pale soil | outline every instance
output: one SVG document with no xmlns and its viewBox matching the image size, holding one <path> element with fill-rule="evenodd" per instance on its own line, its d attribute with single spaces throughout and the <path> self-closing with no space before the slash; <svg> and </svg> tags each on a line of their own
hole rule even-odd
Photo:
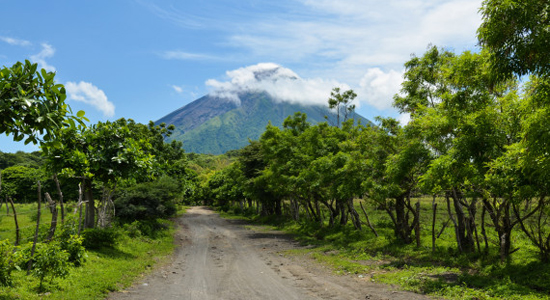
<svg viewBox="0 0 550 300">
<path fill-rule="evenodd" d="M 227 220 L 221 218 L 213 211 L 204 207 L 192 207 L 185 215 L 178 219 L 179 227 L 177 238 L 179 244 L 171 262 L 143 278 L 132 287 L 124 291 L 113 293 L 107 298 L 112 300 L 135 299 L 159 300 L 164 299 L 303 299 L 431 299 L 426 296 L 408 292 L 399 291 L 389 286 L 373 283 L 366 277 L 361 279 L 356 275 L 336 275 L 308 257 L 282 255 L 283 250 L 302 248 L 287 235 L 272 231 L 266 232 L 246 229 L 241 221 Z"/>
</svg>

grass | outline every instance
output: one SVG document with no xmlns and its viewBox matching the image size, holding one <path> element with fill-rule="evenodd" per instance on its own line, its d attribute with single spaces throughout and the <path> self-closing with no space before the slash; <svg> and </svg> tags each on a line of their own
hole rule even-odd
<svg viewBox="0 0 550 300">
<path fill-rule="evenodd" d="M 222 212 L 222 216 L 249 220 L 255 227 L 264 224 L 270 229 L 279 229 L 292 235 L 308 247 L 289 251 L 289 255 L 308 256 L 330 267 L 335 273 L 352 275 L 367 278 L 374 282 L 397 285 L 402 289 L 448 299 L 550 299 L 550 264 L 540 263 L 535 249 L 517 227 L 513 234 L 513 247 L 520 247 L 519 251 L 515 252 L 507 262 L 501 263 L 499 259 L 496 234 L 490 225 L 487 230 L 491 240 L 488 251 L 479 253 L 464 254 L 457 251 L 453 225 L 449 224 L 436 243 L 436 249 L 432 252 L 431 228 L 432 212 L 431 201 L 421 201 L 421 247 L 417 247 L 415 243 L 406 245 L 394 238 L 393 225 L 386 213 L 370 205 L 366 207 L 370 219 L 380 236 L 378 238 L 365 226 L 362 231 L 355 230 L 351 225 L 330 227 L 311 222 L 302 218 L 299 223 L 284 217 L 260 217 L 252 215 L 242 216 Z M 439 232 L 447 218 L 441 208 L 435 227 Z"/>
<path fill-rule="evenodd" d="M 39 283 L 37 279 L 31 276 L 26 276 L 26 271 L 13 271 L 13 285 L 9 287 L 0 287 L 0 300 L 15 299 L 60 299 L 69 300 L 104 299 L 109 292 L 120 290 L 131 285 L 134 281 L 153 269 L 154 265 L 165 261 L 173 253 L 174 247 L 173 239 L 174 227 L 172 221 L 162 221 L 165 229 L 159 232 L 153 237 L 143 235 L 135 238 L 130 238 L 125 230 L 119 228 L 120 236 L 114 247 L 87 251 L 87 261 L 81 267 L 71 267 L 69 274 L 65 279 L 56 279 L 51 283 L 47 283 L 45 287 L 47 291 L 39 294 L 37 288 Z M 6 215 L 0 221 L 0 238 L 4 239 L 10 235 L 14 235 L 13 222 L 6 222 Z M 25 226 L 31 220 L 25 220 L 29 215 L 21 214 L 22 218 L 20 226 Z M 27 210 L 32 211 L 25 205 L 20 205 L 17 209 L 23 211 Z M 180 209 L 178 213 L 183 213 L 185 209 Z"/>
</svg>

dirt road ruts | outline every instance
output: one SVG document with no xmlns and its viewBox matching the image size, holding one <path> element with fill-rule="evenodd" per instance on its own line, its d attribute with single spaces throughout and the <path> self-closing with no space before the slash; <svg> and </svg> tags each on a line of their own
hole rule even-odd
<svg viewBox="0 0 550 300">
<path fill-rule="evenodd" d="M 259 232 L 245 229 L 242 222 L 222 219 L 213 211 L 205 207 L 194 207 L 189 209 L 185 215 L 178 219 L 179 228 L 177 238 L 180 244 L 174 255 L 171 263 L 160 268 L 127 290 L 110 294 L 108 298 L 112 300 L 137 299 L 157 300 L 172 299 L 204 300 L 225 299 L 260 299 L 265 300 L 274 299 L 374 299 L 430 299 L 425 296 L 407 292 L 397 291 L 388 286 L 375 284 L 355 276 L 338 276 L 310 259 L 299 257 L 288 257 L 281 255 L 280 251 L 301 247 L 286 235 L 276 232 Z"/>
</svg>

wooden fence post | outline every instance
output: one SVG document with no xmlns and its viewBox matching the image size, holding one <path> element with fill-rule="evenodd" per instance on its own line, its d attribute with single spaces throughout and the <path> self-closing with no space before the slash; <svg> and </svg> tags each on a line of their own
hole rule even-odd
<svg viewBox="0 0 550 300">
<path fill-rule="evenodd" d="M 435 201 L 435 195 L 434 198 L 432 205 L 433 210 L 432 227 L 432 252 L 435 252 L 436 248 L 436 235 L 435 230 L 436 222 L 437 204 Z"/>
<path fill-rule="evenodd" d="M 50 242 L 54 235 L 56 230 L 58 213 L 57 207 L 57 203 L 53 200 L 49 194 L 50 193 L 45 193 L 46 198 L 49 204 L 51 213 L 52 215 L 51 223 L 48 236 L 46 240 Z"/>
<path fill-rule="evenodd" d="M 27 272 L 27 276 L 28 274 L 29 276 L 32 265 L 32 260 L 34 255 L 38 237 L 40 223 L 41 211 L 41 204 L 42 200 L 41 193 L 41 185 L 40 181 L 37 182 L 38 196 L 38 203 L 37 218 L 37 222 L 34 239 L 33 244 L 31 251 L 31 255 L 30 259 L 28 263 Z"/>
<path fill-rule="evenodd" d="M 20 241 L 20 230 L 18 224 L 17 216 L 14 204 L 11 198 L 9 198 L 9 202 L 10 201 L 14 216 L 14 220 L 16 228 L 16 235 L 15 246 L 18 246 Z M 7 204 L 6 205 L 7 207 Z"/>
<path fill-rule="evenodd" d="M 54 174 L 53 177 L 54 181 L 55 181 L 59 197 L 59 201 L 61 213 L 61 222 L 64 223 L 65 215 L 64 203 L 63 199 L 63 195 L 57 175 L 58 174 Z"/>
</svg>

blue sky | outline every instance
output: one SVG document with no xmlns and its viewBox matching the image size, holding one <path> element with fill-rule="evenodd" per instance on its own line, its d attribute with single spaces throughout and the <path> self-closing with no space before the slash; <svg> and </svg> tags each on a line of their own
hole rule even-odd
<svg viewBox="0 0 550 300">
<path fill-rule="evenodd" d="M 160 118 L 205 94 L 249 86 L 293 93 L 305 102 L 322 103 L 328 99 L 332 87 L 352 88 L 358 95 L 358 112 L 368 118 L 380 115 L 406 119 L 391 108 L 392 96 L 399 91 L 404 64 L 413 52 L 420 56 L 430 43 L 458 52 L 477 49 L 475 32 L 481 21 L 479 14 L 480 0 L 281 0 L 209 0 L 182 1 L 122 0 L 111 1 L 25 0 L 0 0 L 2 23 L 0 27 L 0 66 L 7 66 L 28 59 L 57 74 L 55 79 L 67 87 L 68 101 L 74 112 L 84 110 L 91 122 L 129 118 L 143 123 Z M 248 82 L 251 70 L 278 67 L 283 67 L 284 73 L 296 75 L 301 79 L 290 86 L 266 86 L 259 82 Z M 35 151 L 38 148 L 13 142 L 2 134 L 0 138 L 0 152 Z"/>
</svg>

